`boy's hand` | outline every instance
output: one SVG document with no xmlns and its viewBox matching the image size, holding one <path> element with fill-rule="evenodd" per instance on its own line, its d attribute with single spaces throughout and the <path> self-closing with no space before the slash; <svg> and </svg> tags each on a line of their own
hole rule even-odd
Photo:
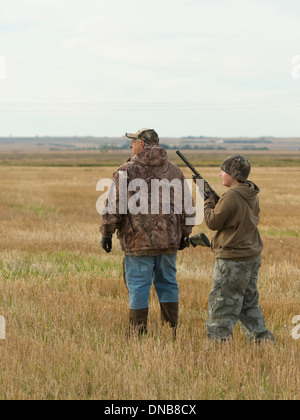
<svg viewBox="0 0 300 420">
<path fill-rule="evenodd" d="M 204 179 L 204 200 L 206 200 L 214 197 L 209 186 L 207 182 Z M 199 178 L 195 175 L 192 176 L 194 182 L 196 183 Z M 203 193 L 200 189 L 200 193 L 202 197 L 203 195 Z"/>
<path fill-rule="evenodd" d="M 213 198 L 213 195 L 210 188 L 209 187 L 207 182 L 205 180 L 204 183 L 204 198 L 205 200 Z"/>
</svg>

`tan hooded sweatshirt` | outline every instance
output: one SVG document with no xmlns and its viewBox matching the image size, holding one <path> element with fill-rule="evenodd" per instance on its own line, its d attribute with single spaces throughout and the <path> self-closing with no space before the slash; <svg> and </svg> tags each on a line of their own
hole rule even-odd
<svg viewBox="0 0 300 420">
<path fill-rule="evenodd" d="M 260 213 L 258 194 L 260 190 L 254 183 L 247 181 L 246 183 L 235 186 L 231 188 L 224 194 L 216 205 L 212 199 L 205 200 L 205 222 L 210 229 L 217 231 L 212 241 L 212 249 L 216 258 L 228 259 L 240 261 L 251 259 L 259 255 L 263 249 L 263 244 L 257 227 L 260 219 L 259 215 Z"/>
</svg>

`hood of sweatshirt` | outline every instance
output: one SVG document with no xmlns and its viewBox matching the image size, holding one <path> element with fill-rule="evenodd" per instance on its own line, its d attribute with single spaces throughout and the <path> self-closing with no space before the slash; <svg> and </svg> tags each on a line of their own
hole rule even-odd
<svg viewBox="0 0 300 420">
<path fill-rule="evenodd" d="M 251 209 L 252 209 L 256 202 L 256 200 L 257 196 L 260 191 L 259 187 L 257 185 L 250 181 L 246 181 L 245 183 L 237 185 L 238 186 L 233 187 L 233 190 L 244 198 L 248 203 Z"/>
<path fill-rule="evenodd" d="M 165 149 L 159 145 L 156 145 L 152 146 L 145 146 L 143 150 L 135 156 L 134 156 L 132 160 L 135 160 L 147 166 L 155 167 L 164 166 L 167 162 L 167 153 Z"/>
</svg>

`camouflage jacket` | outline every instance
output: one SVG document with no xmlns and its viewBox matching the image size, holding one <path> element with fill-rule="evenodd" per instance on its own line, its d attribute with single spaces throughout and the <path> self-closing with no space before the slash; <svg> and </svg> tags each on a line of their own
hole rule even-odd
<svg viewBox="0 0 300 420">
<path fill-rule="evenodd" d="M 115 190 L 111 189 L 109 199 L 115 204 L 116 214 L 110 211 L 103 215 L 100 230 L 103 237 L 112 237 L 116 229 L 122 250 L 128 255 L 158 255 L 173 252 L 179 248 L 182 236 L 190 235 L 193 226 L 190 220 L 186 226 L 186 218 L 192 218 L 193 214 L 187 214 L 184 208 L 184 191 L 187 193 L 184 187 L 184 176 L 179 168 L 174 164 L 168 161 L 167 152 L 159 145 L 146 146 L 142 151 L 120 167 L 113 175 Z M 169 185 L 168 189 L 156 188 L 156 193 L 152 195 L 155 183 L 162 182 Z M 125 200 L 123 192 L 126 181 L 126 195 Z M 177 187 L 170 188 L 170 181 Z M 183 211 L 177 211 L 179 203 Z M 167 204 L 166 211 L 163 211 L 163 205 Z M 170 205 L 170 211 L 167 210 Z"/>
</svg>

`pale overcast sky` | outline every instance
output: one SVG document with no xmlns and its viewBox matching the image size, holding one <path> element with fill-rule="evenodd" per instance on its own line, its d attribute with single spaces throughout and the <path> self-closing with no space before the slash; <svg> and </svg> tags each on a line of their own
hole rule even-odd
<svg viewBox="0 0 300 420">
<path fill-rule="evenodd" d="M 223 136 L 300 136 L 300 70 L 296 56 L 300 56 L 300 0 L 61 0 L 0 0 L 0 136 L 15 135 L 64 135 L 121 136 L 126 132 L 132 132 L 144 127 L 155 128 L 161 137 L 190 135 Z M 3 68 L 5 60 L 5 79 Z"/>
</svg>

